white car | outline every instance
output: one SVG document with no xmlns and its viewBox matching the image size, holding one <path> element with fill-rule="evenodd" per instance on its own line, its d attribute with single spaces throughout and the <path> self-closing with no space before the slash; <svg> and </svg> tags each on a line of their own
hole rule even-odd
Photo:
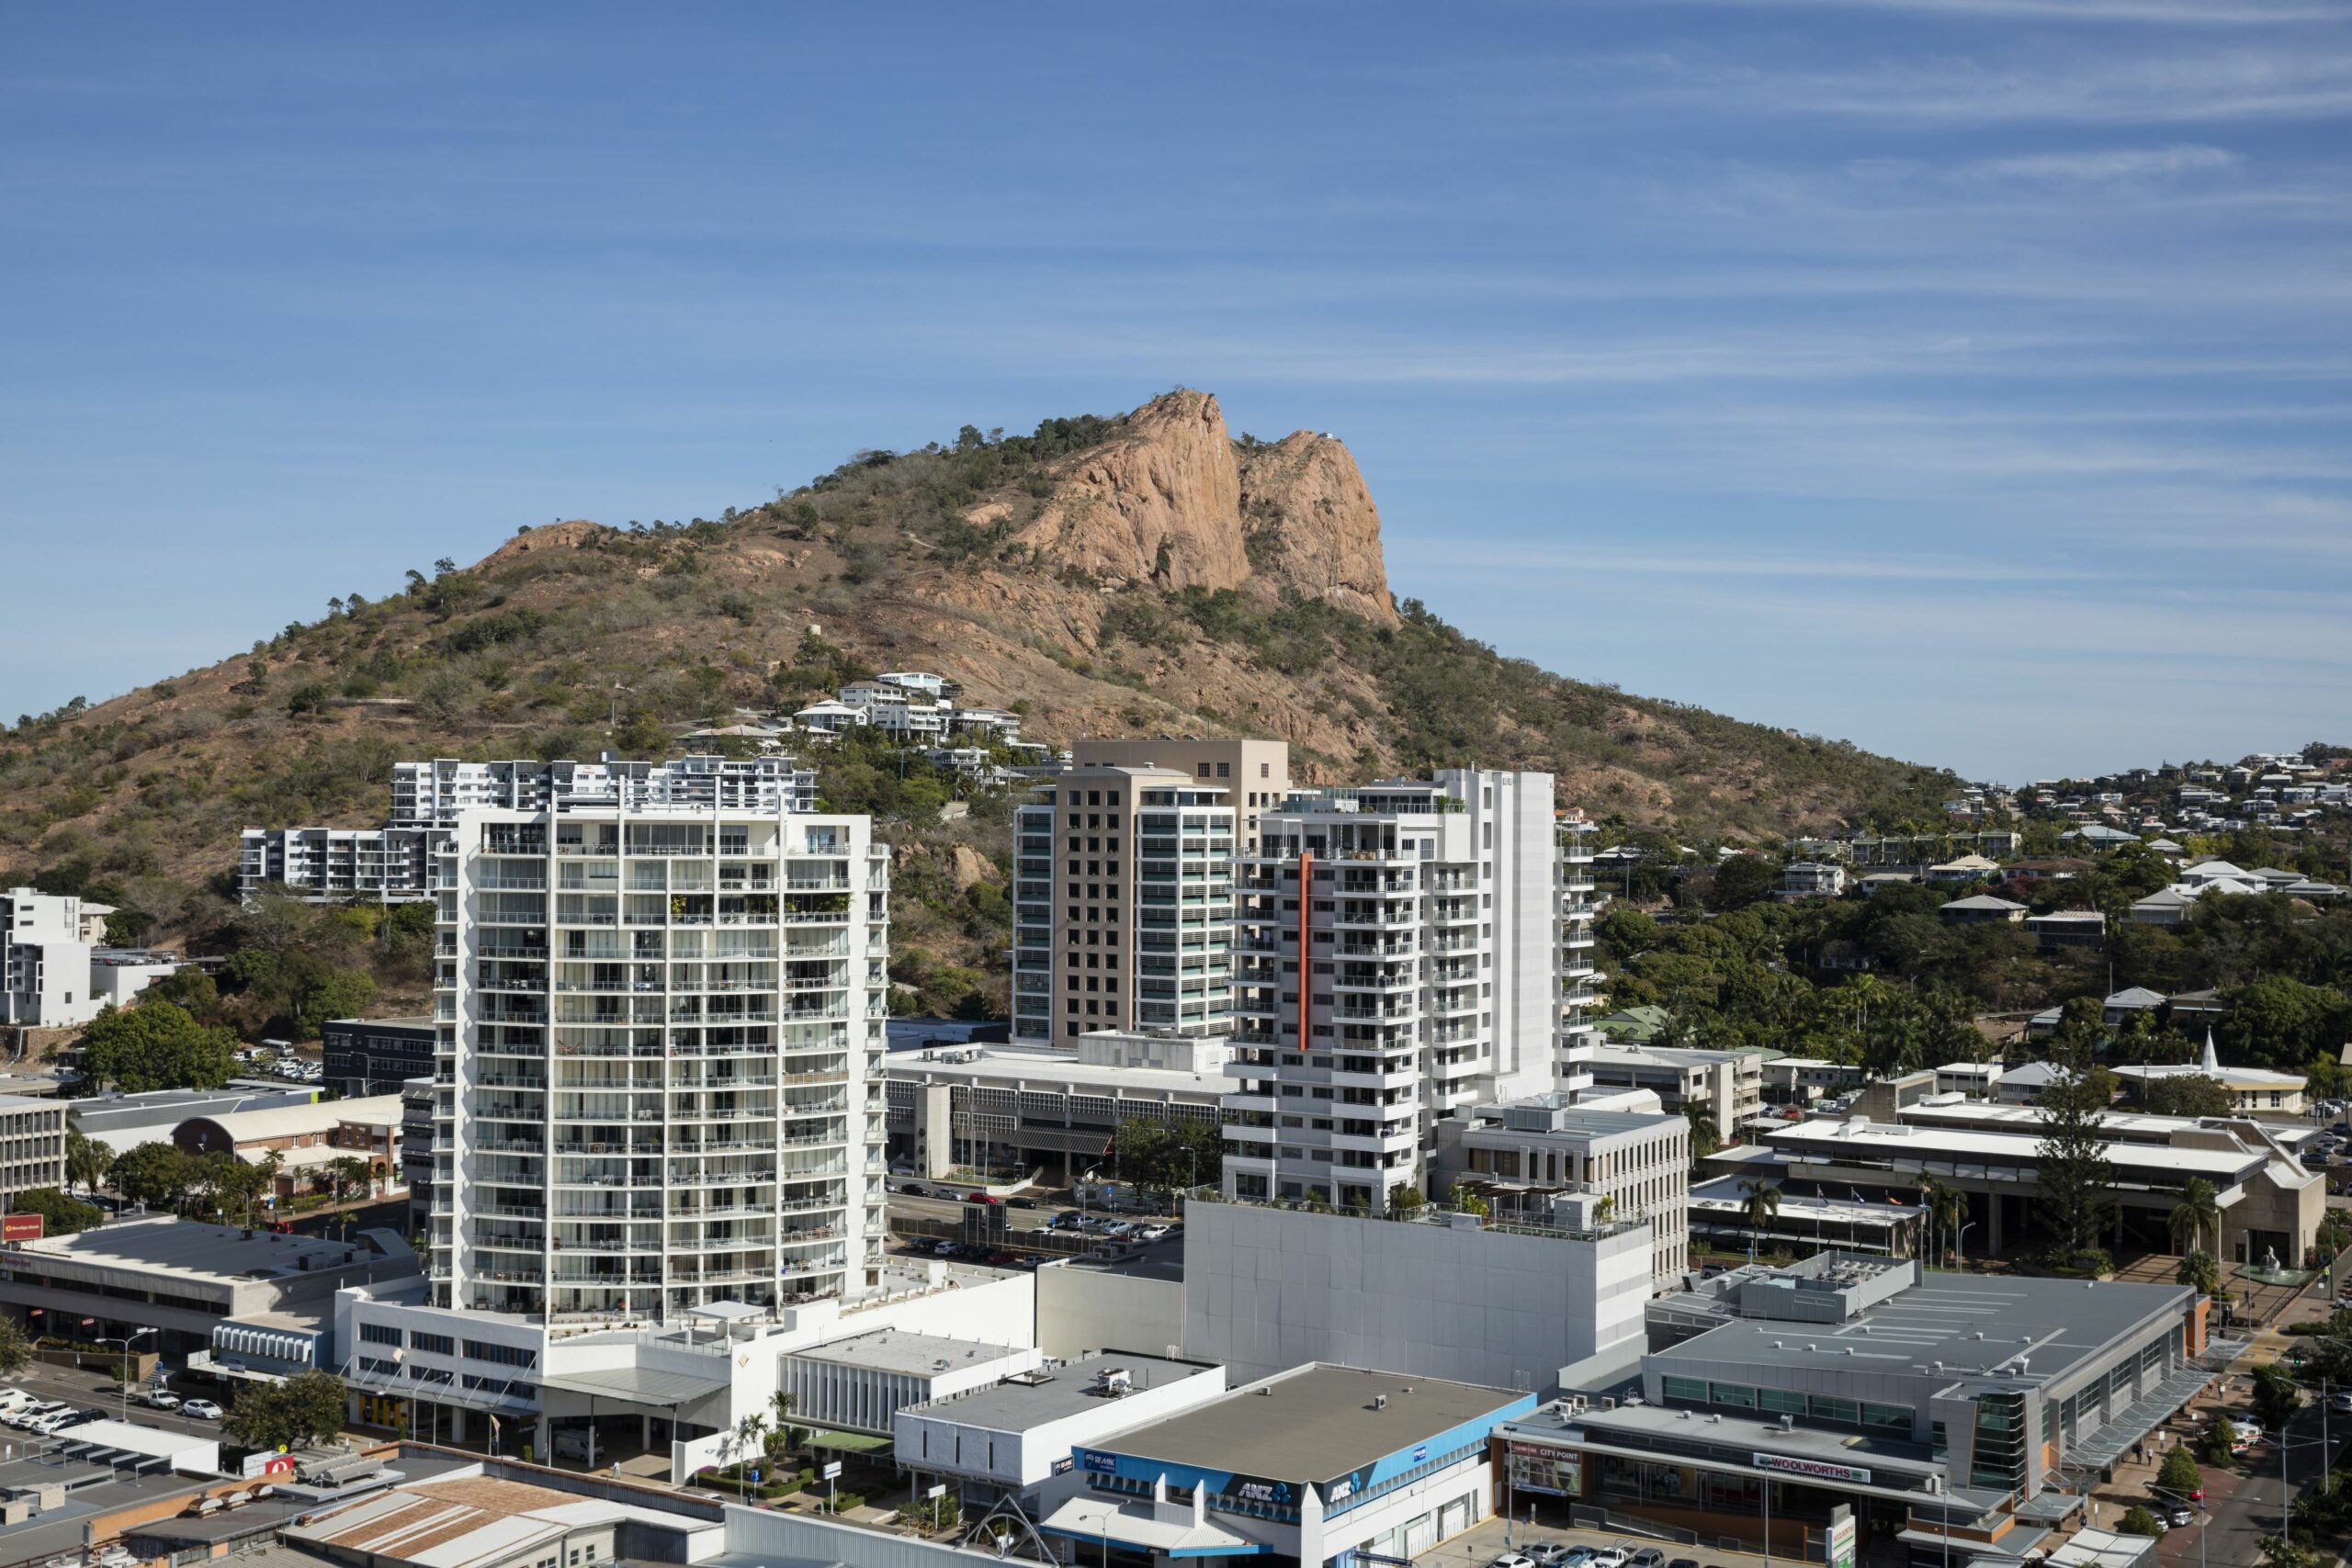
<svg viewBox="0 0 2352 1568">
<path fill-rule="evenodd" d="M 0 1388 L 0 1413 L 16 1411 L 36 1402 L 38 1397 L 20 1389 L 11 1388 Z"/>
<path fill-rule="evenodd" d="M 164 1411 L 177 1410 L 183 1405 L 179 1396 L 165 1391 L 153 1391 L 142 1396 L 142 1403 L 151 1408 Z"/>
<path fill-rule="evenodd" d="M 11 1410 L 3 1418 L 8 1426 L 22 1428 L 30 1427 L 33 1423 L 70 1408 L 65 1401 L 42 1400 Z"/>
<path fill-rule="evenodd" d="M 182 1414 L 200 1420 L 218 1421 L 223 1418 L 223 1412 L 218 1404 L 208 1399 L 198 1398 L 185 1401 L 180 1407 Z"/>
<path fill-rule="evenodd" d="M 1589 1560 L 1589 1568 L 1624 1568 L 1629 1553 L 1623 1546 L 1612 1546 L 1598 1549 Z"/>
</svg>

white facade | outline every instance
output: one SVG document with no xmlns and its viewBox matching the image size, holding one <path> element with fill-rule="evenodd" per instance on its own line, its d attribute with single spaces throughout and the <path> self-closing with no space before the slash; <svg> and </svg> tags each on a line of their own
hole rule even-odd
<svg viewBox="0 0 2352 1568">
<path fill-rule="evenodd" d="M 1035 1347 L 991 1344 L 883 1327 L 786 1355 L 782 1365 L 784 1390 L 794 1397 L 794 1419 L 822 1427 L 877 1435 L 889 1435 L 895 1416 L 904 1408 L 995 1384 L 1007 1377 L 1035 1370 L 1045 1358 Z"/>
<path fill-rule="evenodd" d="M 94 993 L 92 964 L 94 924 L 102 928 L 104 906 L 86 906 L 79 897 L 41 894 L 27 886 L 0 892 L 0 1024 L 70 1028 L 96 1018 L 103 1004 Z"/>
<path fill-rule="evenodd" d="M 1656 1239 L 1652 1251 L 1652 1288 L 1668 1290 L 1689 1267 L 1688 1252 L 1690 1126 L 1683 1116 L 1577 1106 L 1558 1094 L 1482 1107 L 1441 1122 L 1431 1186 L 1443 1194 L 1458 1180 L 1476 1190 L 1498 1222 L 1551 1224 L 1553 1199 L 1565 1192 L 1605 1199 L 1614 1218 L 1649 1223 Z"/>
<path fill-rule="evenodd" d="M 459 1308 L 570 1320 L 665 1320 L 713 1302 L 772 1304 L 865 1292 L 880 1281 L 881 1062 L 887 990 L 888 849 L 871 842 L 866 818 L 798 815 L 782 792 L 765 795 L 766 808 L 560 799 L 553 808 L 464 807 L 436 861 L 438 1073 L 430 1258 L 435 1301 Z"/>
<path fill-rule="evenodd" d="M 1222 1037 L 1232 1026 L 1233 858 L 1238 827 L 1230 790 L 1169 767 L 1080 766 L 1051 779 L 1041 800 L 1015 811 L 1014 947 L 1012 953 L 1012 1037 L 1017 1043 L 1076 1047 L 1081 1035 L 1111 1028 Z"/>
<path fill-rule="evenodd" d="M 634 810 L 664 810 L 694 807 L 774 812 L 814 810 L 814 774 L 780 754 L 743 760 L 695 755 L 660 763 L 628 761 L 607 754 L 595 762 L 517 761 L 470 762 L 447 759 L 395 764 L 390 823 L 374 829 L 246 829 L 241 837 L 240 896 L 250 900 L 265 886 L 278 885 L 309 902 L 341 902 L 356 899 L 390 903 L 422 900 L 432 897 L 431 862 L 447 852 L 450 832 L 462 812 L 479 807 L 525 811 L 604 807 Z"/>
<path fill-rule="evenodd" d="M 1396 1188 L 1419 1185 L 1437 1122 L 1459 1108 L 1558 1089 L 1578 1090 L 1592 1046 L 1591 887 L 1582 834 L 1555 823 L 1551 774 L 1447 770 L 1431 778 L 1297 795 L 1261 818 L 1259 852 L 1242 860 L 1236 971 L 1234 1091 L 1227 1098 L 1227 1193 L 1243 1198 L 1310 1199 L 1378 1212 Z"/>
<path fill-rule="evenodd" d="M 1562 1370 L 1599 1355 L 1641 1346 L 1651 1280 L 1652 1228 L 1642 1223 L 1622 1223 L 1581 1233 L 1487 1230 L 1467 1215 L 1430 1223 L 1372 1219 L 1241 1203 L 1194 1201 L 1186 1206 L 1185 1354 L 1225 1365 L 1238 1381 L 1320 1359 L 1517 1389 L 1543 1390 L 1556 1382 Z"/>
<path fill-rule="evenodd" d="M 897 1462 L 918 1474 L 954 1480 L 969 1503 L 1010 1493 L 1051 1501 L 1075 1491 L 1079 1481 L 1069 1463 L 1073 1449 L 1093 1444 L 1123 1430 L 1205 1404 L 1227 1390 L 1224 1369 L 1118 1352 L 1104 1352 L 1062 1361 L 1036 1374 L 967 1389 L 899 1410 L 893 1427 Z M 1066 1483 L 1054 1492 L 1046 1490 L 1057 1475 Z M 1105 1372 L 1125 1374 L 1114 1384 Z"/>
</svg>

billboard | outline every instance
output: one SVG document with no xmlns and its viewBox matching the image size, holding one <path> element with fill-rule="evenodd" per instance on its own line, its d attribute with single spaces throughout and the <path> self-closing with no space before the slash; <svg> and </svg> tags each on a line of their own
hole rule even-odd
<svg viewBox="0 0 2352 1568">
<path fill-rule="evenodd" d="M 0 1243 L 12 1245 L 40 1238 L 44 1236 L 45 1216 L 39 1213 L 12 1213 L 0 1217 Z"/>
<path fill-rule="evenodd" d="M 1758 1468 L 1803 1478 L 1868 1485 L 1871 1473 L 1868 1469 L 1770 1453 L 1757 1452 L 1752 1454 L 1753 1464 Z"/>
<path fill-rule="evenodd" d="M 1583 1496 L 1581 1451 L 1544 1444 L 1513 1440 L 1509 1443 L 1506 1457 L 1509 1483 L 1514 1491 L 1573 1497 Z"/>
</svg>

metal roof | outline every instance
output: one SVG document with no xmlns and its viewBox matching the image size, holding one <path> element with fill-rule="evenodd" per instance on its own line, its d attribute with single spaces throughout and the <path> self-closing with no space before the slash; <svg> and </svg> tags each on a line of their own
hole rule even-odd
<svg viewBox="0 0 2352 1568">
<path fill-rule="evenodd" d="M 642 1367 L 630 1366 L 542 1377 L 539 1383 L 545 1388 L 641 1404 L 676 1407 L 720 1392 L 729 1386 L 726 1378 L 698 1378 L 685 1374 L 658 1371 Z"/>
</svg>

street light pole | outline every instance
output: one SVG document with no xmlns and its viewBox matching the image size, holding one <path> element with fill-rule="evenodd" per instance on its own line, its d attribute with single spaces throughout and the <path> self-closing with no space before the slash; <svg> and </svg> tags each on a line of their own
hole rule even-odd
<svg viewBox="0 0 2352 1568">
<path fill-rule="evenodd" d="M 1953 1239 L 1952 1251 L 1955 1269 L 1964 1272 L 1964 1242 L 1967 1232 L 1974 1227 L 1976 1223 L 1973 1220 L 1962 1224 Z M 1998 1194 L 1994 1194 L 1991 1201 L 1996 1202 L 1999 1201 Z"/>
<path fill-rule="evenodd" d="M 99 1343 L 120 1343 L 123 1352 L 120 1383 L 121 1409 L 122 1420 L 128 1422 L 128 1395 L 130 1385 L 130 1346 L 137 1338 L 160 1332 L 153 1325 L 138 1329 L 128 1335 L 119 1337 L 100 1337 Z"/>
</svg>

